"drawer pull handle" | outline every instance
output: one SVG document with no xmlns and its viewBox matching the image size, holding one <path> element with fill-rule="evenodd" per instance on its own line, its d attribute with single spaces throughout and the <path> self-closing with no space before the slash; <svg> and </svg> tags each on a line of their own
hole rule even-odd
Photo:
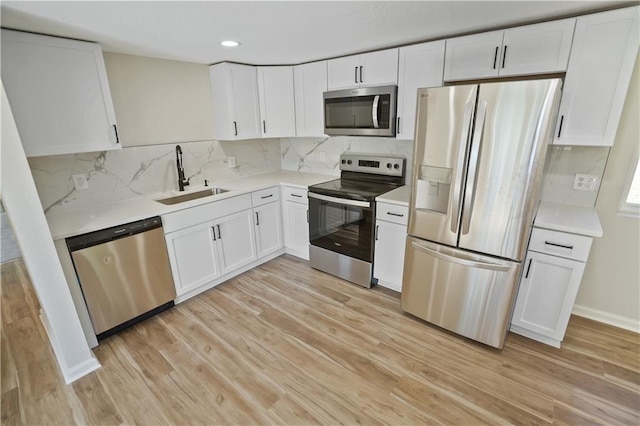
<svg viewBox="0 0 640 426">
<path fill-rule="evenodd" d="M 532 260 L 534 259 L 530 259 L 529 262 L 525 276 L 525 279 L 528 279 L 529 273 L 531 268 Z"/>
<path fill-rule="evenodd" d="M 293 197 L 301 198 L 302 196 L 303 195 L 295 194 L 289 194 Z"/>
<path fill-rule="evenodd" d="M 545 245 L 548 245 L 562 248 L 570 250 L 573 250 L 573 246 L 571 245 L 567 245 L 545 241 Z"/>
<path fill-rule="evenodd" d="M 387 216 L 388 215 L 399 217 L 403 217 L 405 215 L 403 214 L 395 213 L 391 212 L 387 212 Z"/>
<path fill-rule="evenodd" d="M 273 194 L 268 194 L 270 195 L 262 196 L 261 195 L 261 199 L 264 199 L 269 198 L 273 196 Z"/>
</svg>

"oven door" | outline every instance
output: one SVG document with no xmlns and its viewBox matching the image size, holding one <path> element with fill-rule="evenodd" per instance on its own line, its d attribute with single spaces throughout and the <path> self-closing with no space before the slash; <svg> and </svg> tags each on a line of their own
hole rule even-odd
<svg viewBox="0 0 640 426">
<path fill-rule="evenodd" d="M 375 214 L 373 202 L 354 200 L 335 197 L 309 192 L 309 232 L 310 244 L 328 250 L 371 263 L 373 262 L 373 247 Z"/>
</svg>

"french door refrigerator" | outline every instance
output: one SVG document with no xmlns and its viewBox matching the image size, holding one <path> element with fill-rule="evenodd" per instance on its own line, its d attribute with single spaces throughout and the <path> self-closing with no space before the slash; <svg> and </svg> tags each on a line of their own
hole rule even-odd
<svg viewBox="0 0 640 426">
<path fill-rule="evenodd" d="M 545 79 L 419 89 L 414 152 L 414 163 L 401 304 L 404 311 L 448 330 L 497 348 L 502 348 L 510 320 L 527 243 L 539 198 L 539 192 L 547 144 L 552 139 L 560 96 L 561 79 Z"/>
</svg>

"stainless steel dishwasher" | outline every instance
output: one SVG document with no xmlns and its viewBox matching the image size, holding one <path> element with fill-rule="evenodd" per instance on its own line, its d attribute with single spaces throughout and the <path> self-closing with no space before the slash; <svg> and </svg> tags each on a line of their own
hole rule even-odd
<svg viewBox="0 0 640 426">
<path fill-rule="evenodd" d="M 66 240 L 98 341 L 134 324 L 173 306 L 176 295 L 160 216 L 147 219 L 70 238 Z"/>
</svg>

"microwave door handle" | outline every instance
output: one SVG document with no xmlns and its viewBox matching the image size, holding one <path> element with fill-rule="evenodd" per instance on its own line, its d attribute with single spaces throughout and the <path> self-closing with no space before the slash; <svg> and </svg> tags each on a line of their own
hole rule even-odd
<svg viewBox="0 0 640 426">
<path fill-rule="evenodd" d="M 478 101 L 476 125 L 471 144 L 471 153 L 469 159 L 469 164 L 468 171 L 469 175 L 465 190 L 463 205 L 462 234 L 468 234 L 475 198 L 475 188 L 478 171 L 478 162 L 481 150 L 481 144 L 485 119 L 486 117 L 487 105 L 487 101 Z"/>
<path fill-rule="evenodd" d="M 374 98 L 372 109 L 372 115 L 373 125 L 375 129 L 379 129 L 378 115 L 378 111 L 380 95 L 375 95 Z"/>
<path fill-rule="evenodd" d="M 463 127 L 459 143 L 458 159 L 456 165 L 457 168 L 454 182 L 452 210 L 453 215 L 451 219 L 451 231 L 457 234 L 458 230 L 461 209 L 462 185 L 463 174 L 466 167 L 465 160 L 467 153 L 467 148 L 470 134 L 475 98 L 474 96 L 473 101 L 469 101 L 465 106 L 462 123 Z"/>
</svg>

